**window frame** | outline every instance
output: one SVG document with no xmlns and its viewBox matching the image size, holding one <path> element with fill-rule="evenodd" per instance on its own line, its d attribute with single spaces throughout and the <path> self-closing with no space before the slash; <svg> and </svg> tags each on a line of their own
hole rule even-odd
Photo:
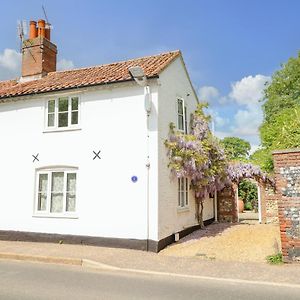
<svg viewBox="0 0 300 300">
<path fill-rule="evenodd" d="M 187 113 L 187 106 L 185 100 L 181 97 L 177 97 L 176 103 L 176 107 L 177 125 L 178 131 L 182 132 L 183 133 L 188 134 Z M 179 101 L 183 102 L 182 103 L 182 114 L 179 113 Z M 181 116 L 183 120 L 182 122 L 183 128 L 180 128 L 180 122 L 179 120 Z"/>
<path fill-rule="evenodd" d="M 44 123 L 45 131 L 60 131 L 73 130 L 80 129 L 81 106 L 81 100 L 79 95 L 68 95 L 70 96 L 60 95 L 62 96 L 48 97 L 45 101 L 45 121 Z M 65 99 L 67 98 L 68 100 L 68 111 L 64 111 L 68 113 L 68 125 L 63 127 L 59 125 L 59 115 L 63 113 L 59 111 L 59 100 Z M 72 109 L 72 99 L 76 97 L 78 101 L 78 105 L 77 110 Z M 54 110 L 54 112 L 49 112 L 49 107 L 48 105 L 49 101 L 55 101 Z M 54 115 L 54 126 L 50 126 L 48 125 L 49 117 L 50 114 Z M 75 113 L 73 112 L 77 112 L 77 124 L 72 124 L 72 113 Z"/>
<path fill-rule="evenodd" d="M 177 185 L 177 195 L 178 193 L 177 200 L 177 208 L 180 209 L 185 209 L 189 208 L 189 179 L 185 177 L 181 177 L 183 178 L 178 178 Z M 183 190 L 182 187 L 182 181 L 184 181 L 183 184 Z M 183 198 L 182 196 L 183 194 Z"/>
<path fill-rule="evenodd" d="M 74 167 L 56 167 L 54 168 L 40 168 L 36 170 L 35 175 L 35 190 L 34 205 L 34 209 L 33 216 L 35 217 L 72 218 L 78 218 L 77 212 L 78 204 L 78 168 Z M 63 205 L 62 212 L 51 212 L 51 206 L 52 184 L 52 173 L 58 173 L 63 171 L 64 175 L 63 182 L 64 182 L 63 189 Z M 67 203 L 67 178 L 68 174 L 76 174 L 75 200 L 75 211 L 66 211 Z M 39 202 L 39 193 L 40 193 L 39 189 L 40 175 L 42 174 L 47 174 L 47 179 L 46 210 L 38 210 Z"/>
</svg>

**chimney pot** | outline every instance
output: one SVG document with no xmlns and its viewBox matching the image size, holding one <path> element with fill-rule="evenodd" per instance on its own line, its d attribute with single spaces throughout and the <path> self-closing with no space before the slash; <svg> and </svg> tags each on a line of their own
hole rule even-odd
<svg viewBox="0 0 300 300">
<path fill-rule="evenodd" d="M 33 39 L 37 37 L 37 31 L 36 24 L 38 24 L 34 21 L 30 21 L 30 26 L 29 35 L 29 39 Z"/>
<path fill-rule="evenodd" d="M 50 42 L 50 27 L 47 23 L 45 29 L 45 38 L 49 40 Z"/>
<path fill-rule="evenodd" d="M 46 38 L 45 37 L 45 20 L 41 19 L 39 20 L 38 21 L 38 37 Z"/>
</svg>

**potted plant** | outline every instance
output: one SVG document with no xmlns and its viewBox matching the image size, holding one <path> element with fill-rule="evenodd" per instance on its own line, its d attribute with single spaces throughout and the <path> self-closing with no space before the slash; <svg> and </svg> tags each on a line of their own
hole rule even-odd
<svg viewBox="0 0 300 300">
<path fill-rule="evenodd" d="M 240 198 L 238 198 L 238 209 L 239 213 L 242 213 L 244 210 L 244 201 Z"/>
</svg>

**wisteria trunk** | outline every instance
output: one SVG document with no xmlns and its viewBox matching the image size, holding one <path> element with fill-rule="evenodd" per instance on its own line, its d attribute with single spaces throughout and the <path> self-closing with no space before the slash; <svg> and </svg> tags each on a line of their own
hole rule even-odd
<svg viewBox="0 0 300 300">
<path fill-rule="evenodd" d="M 197 197 L 197 196 L 195 197 L 196 201 L 196 216 L 198 223 L 199 224 L 201 229 L 205 227 L 204 225 L 203 216 L 203 198 Z"/>
</svg>

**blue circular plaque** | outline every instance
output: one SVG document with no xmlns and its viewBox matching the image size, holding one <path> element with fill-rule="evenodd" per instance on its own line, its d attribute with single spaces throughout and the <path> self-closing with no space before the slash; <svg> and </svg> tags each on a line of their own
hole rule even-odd
<svg viewBox="0 0 300 300">
<path fill-rule="evenodd" d="M 132 182 L 135 182 L 133 183 L 137 182 L 138 179 L 137 176 L 132 176 L 131 178 Z"/>
</svg>

